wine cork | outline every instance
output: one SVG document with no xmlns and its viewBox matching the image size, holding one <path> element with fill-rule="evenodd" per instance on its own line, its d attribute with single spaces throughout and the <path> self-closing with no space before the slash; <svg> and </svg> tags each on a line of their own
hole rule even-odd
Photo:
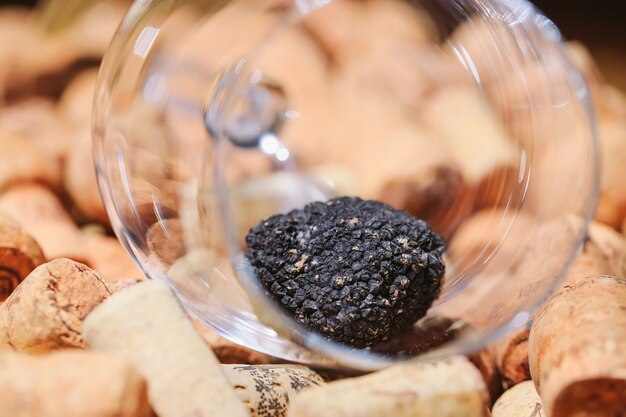
<svg viewBox="0 0 626 417">
<path fill-rule="evenodd" d="M 330 70 L 331 83 L 326 86 L 338 86 L 359 89 L 369 98 L 380 99 L 387 104 L 393 102 L 395 108 L 411 111 L 419 110 L 430 93 L 440 87 L 467 83 L 469 78 L 458 61 L 442 53 L 436 42 L 436 29 L 428 14 L 410 4 L 401 1 L 375 0 L 364 2 L 345 0 L 329 4 L 304 16 L 301 25 L 325 54 Z"/>
<path fill-rule="evenodd" d="M 89 69 L 74 77 L 74 78 L 64 90 L 58 102 L 58 107 L 66 121 L 75 125 L 80 126 L 90 125 L 94 98 L 98 73 L 98 69 Z"/>
<path fill-rule="evenodd" d="M 39 149 L 25 137 L 5 133 L 0 131 L 0 189 L 4 189 L 13 184 L 26 181 L 37 181 L 42 182 L 54 187 L 60 185 L 61 173 L 61 164 L 48 156 L 43 150 Z"/>
<path fill-rule="evenodd" d="M 104 235 L 97 233 L 82 231 L 78 237 L 79 246 L 78 250 L 74 251 L 80 259 L 82 259 L 101 274 L 107 281 L 113 283 L 121 280 L 130 279 L 143 280 L 145 276 L 142 270 L 139 268 L 130 255 L 122 245 L 117 238 Z"/>
<path fill-rule="evenodd" d="M 621 188 L 626 182 L 626 173 L 624 173 L 623 165 L 626 160 L 626 123 L 622 117 L 621 119 L 610 119 L 600 120 L 598 124 L 598 133 L 600 144 L 601 168 L 601 187 L 602 191 L 617 188 Z"/>
<path fill-rule="evenodd" d="M 24 41 L 30 37 L 32 30 L 28 25 L 29 13 L 29 9 L 25 7 L 20 7 L 16 5 L 8 5 L 4 4 L 0 11 L 0 35 L 4 39 L 11 39 L 11 42 L 3 42 L 0 46 L 0 55 L 4 61 L 12 63 L 14 61 L 20 46 L 22 46 Z M 0 75 L 4 75 L 5 67 L 0 71 Z"/>
<path fill-rule="evenodd" d="M 150 401 L 159 417 L 196 416 L 247 416 L 246 409 L 230 387 L 216 358 L 196 331 L 174 296 L 164 284 L 153 281 L 146 281 L 135 285 L 111 297 L 108 301 L 92 312 L 85 322 L 83 329 L 83 335 L 87 346 L 91 349 L 122 357 L 135 365 L 148 381 Z"/>
<path fill-rule="evenodd" d="M 115 358 L 95 353 L 75 350 L 67 350 L 36 357 L 13 353 L 0 353 L 0 417 L 112 417 L 148 417 L 152 415 L 147 396 L 147 385 L 142 376 L 129 365 Z"/>
<path fill-rule="evenodd" d="M 136 265 L 117 239 L 96 233 L 90 233 L 81 231 L 64 208 L 56 195 L 44 186 L 33 183 L 24 183 L 12 187 L 0 196 L 0 210 L 12 217 L 18 222 L 25 232 L 31 235 L 41 246 L 46 256 L 50 259 L 65 257 L 81 261 L 97 270 L 106 279 L 113 282 L 120 279 L 135 278 L 141 279 L 143 274 Z"/>
<path fill-rule="evenodd" d="M 174 264 L 178 259 L 183 257 L 186 253 L 184 232 L 182 224 L 179 219 L 167 219 L 155 223 L 149 228 L 146 237 L 148 249 L 153 260 L 164 268 L 168 268 Z"/>
<path fill-rule="evenodd" d="M 502 392 L 502 382 L 500 373 L 496 364 L 494 353 L 489 349 L 483 349 L 483 350 L 474 354 L 469 357 L 470 361 L 474 364 L 481 374 L 488 390 L 490 402 L 489 404 L 492 405 Z"/>
<path fill-rule="evenodd" d="M 394 107 L 388 106 L 388 102 L 368 96 L 366 92 L 352 90 L 342 82 L 338 81 L 329 106 L 328 99 L 312 103 L 309 113 L 285 127 L 285 136 L 291 138 L 303 138 L 295 144 L 294 153 L 302 157 L 304 167 L 314 167 L 322 164 L 346 167 L 347 174 L 354 179 L 349 195 L 358 195 L 365 199 L 376 199 L 408 212 L 412 215 L 425 220 L 439 233 L 448 234 L 468 213 L 471 208 L 466 202 L 467 185 L 447 150 L 437 138 L 414 120 L 407 120 L 403 112 Z M 354 143 L 345 137 L 359 137 L 360 152 L 354 153 Z M 380 148 L 377 144 L 382 136 L 386 137 L 387 146 Z M 326 124 L 326 120 L 335 120 L 338 114 L 342 120 L 338 123 Z M 311 136 L 320 125 L 323 132 Z M 420 159 L 413 158 L 414 154 L 420 154 Z"/>
<path fill-rule="evenodd" d="M 19 229 L 20 228 L 20 224 L 14 218 L 7 214 L 2 212 L 0 212 L 0 226 L 15 228 Z"/>
<path fill-rule="evenodd" d="M 291 397 L 300 392 L 324 384 L 323 379 L 315 372 L 303 366 L 285 365 L 223 365 L 222 369 L 235 392 L 247 408 L 251 417 L 274 417 L 285 416 Z"/>
<path fill-rule="evenodd" d="M 526 212 L 501 208 L 488 208 L 473 214 L 463 222 L 449 244 L 448 254 L 458 266 L 470 270 L 487 268 L 491 273 L 506 271 L 514 262 L 520 248 L 525 246 L 531 238 L 531 233 L 537 221 L 533 216 Z M 486 259 L 490 259 L 488 265 L 484 266 Z"/>
<path fill-rule="evenodd" d="M 518 68 L 524 63 L 525 58 L 511 34 L 511 29 L 503 20 L 481 16 L 476 16 L 465 20 L 462 24 L 458 25 L 450 36 L 448 43 L 455 48 L 462 48 L 465 56 L 461 58 L 464 65 L 472 65 L 474 76 L 479 78 L 481 82 L 487 85 L 500 84 L 503 74 L 509 74 L 514 68 Z"/>
<path fill-rule="evenodd" d="M 391 179 L 382 187 L 378 197 L 382 201 L 392 206 L 406 211 L 415 217 L 425 219 L 434 230 L 446 237 L 450 236 L 469 214 L 473 208 L 473 192 L 464 179 L 460 171 L 452 165 L 447 166 L 442 164 L 425 169 L 420 174 L 406 178 L 400 176 Z"/>
<path fill-rule="evenodd" d="M 504 389 L 509 389 L 515 385 L 530 379 L 530 372 L 528 362 L 528 339 L 530 331 L 530 323 L 528 326 L 517 329 L 499 341 L 494 346 L 494 351 L 497 366 L 502 377 L 502 381 Z"/>
<path fill-rule="evenodd" d="M 496 250 L 492 257 L 488 252 L 482 255 L 478 251 L 474 262 L 467 262 L 466 271 L 482 274 L 480 280 L 475 280 L 456 297 L 455 302 L 443 306 L 442 313 L 455 317 L 462 317 L 469 323 L 479 328 L 499 322 L 509 321 L 515 314 L 519 313 L 519 302 L 535 298 L 552 290 L 553 279 L 562 271 L 562 266 L 568 261 L 571 254 L 571 244 L 582 232 L 583 221 L 572 216 L 557 221 L 541 222 L 530 222 L 531 228 L 519 235 L 522 246 L 513 252 L 508 252 L 514 254 L 508 259 L 499 259 L 507 253 L 499 253 L 498 247 L 486 240 L 485 251 Z M 483 300 L 493 300 L 493 284 L 507 280 L 508 286 L 498 286 L 497 297 L 499 301 L 487 309 L 476 309 L 476 305 L 482 305 Z M 482 270 L 479 264 L 487 259 L 499 263 L 492 277 L 489 264 Z M 507 234 L 500 229 L 500 233 L 495 235 L 508 238 Z M 525 322 L 518 322 L 518 326 L 523 326 Z M 472 265 L 478 269 L 472 272 Z M 465 261 L 461 252 L 461 261 Z M 507 250 L 514 251 L 513 246 Z"/>
<path fill-rule="evenodd" d="M 82 347 L 81 328 L 83 319 L 101 302 L 111 294 L 106 282 L 94 271 L 83 265 L 67 259 L 57 259 L 38 267 L 24 279 L 0 307 L 0 350 L 10 350 L 35 354 L 66 347 Z"/>
<path fill-rule="evenodd" d="M 416 47 L 429 43 L 434 37 L 433 28 L 425 15 L 420 13 L 417 9 L 399 1 L 374 1 L 362 2 L 351 0 L 343 0 L 320 8 L 306 15 L 303 20 L 303 25 L 306 30 L 315 40 L 326 54 L 331 64 L 343 66 L 363 58 L 365 52 L 371 53 L 382 47 L 395 44 L 410 47 Z M 371 33 L 376 33 L 384 36 L 372 38 Z"/>
<path fill-rule="evenodd" d="M 626 187 L 623 182 L 622 184 L 609 188 L 603 190 L 600 195 L 596 212 L 595 219 L 597 222 L 605 224 L 611 227 L 617 228 L 621 225 L 622 221 L 626 220 Z"/>
<path fill-rule="evenodd" d="M 91 220 L 96 220 L 104 224 L 108 224 L 109 220 L 102 201 L 97 182 L 96 174 L 93 159 L 92 149 L 91 130 L 89 124 L 74 134 L 73 146 L 69 148 L 67 152 L 64 166 L 63 183 L 72 200 L 82 215 Z"/>
<path fill-rule="evenodd" d="M 22 142 L 28 143 L 29 149 L 36 149 L 35 154 L 45 158 L 45 165 L 49 166 L 53 162 L 55 166 L 55 181 L 59 179 L 56 175 L 61 175 L 61 163 L 67 152 L 73 144 L 72 138 L 68 135 L 67 126 L 63 121 L 59 114 L 57 105 L 51 100 L 38 97 L 20 101 L 0 109 L 0 122 L 1 130 L 7 134 L 20 138 Z"/>
<path fill-rule="evenodd" d="M 105 3 L 97 2 L 78 6 L 70 2 L 65 4 L 70 13 L 59 12 L 60 5 L 50 3 L 47 8 L 51 15 L 41 15 L 43 21 L 51 31 L 57 35 L 51 39 L 57 39 L 60 46 L 69 50 L 70 57 L 74 60 L 84 60 L 90 58 L 100 59 L 107 50 L 114 35 L 128 8 L 127 2 L 114 1 Z M 71 13 L 71 9 L 75 10 L 82 7 L 79 13 Z"/>
<path fill-rule="evenodd" d="M 287 415 L 291 417 L 323 416 L 344 417 L 358 416 L 363 417 L 373 416 L 380 417 L 426 416 L 453 417 L 485 416 L 487 412 L 487 391 L 483 380 L 477 369 L 464 357 L 451 357 L 437 362 L 424 362 L 401 364 L 379 372 L 360 377 L 331 382 L 325 385 L 305 391 L 293 397 Z"/>
<path fill-rule="evenodd" d="M 626 241 L 622 235 L 606 225 L 593 222 L 588 226 L 586 239 L 581 253 L 579 253 L 569 270 L 566 276 L 566 282 L 572 282 L 592 276 L 603 275 L 613 275 L 621 277 L 626 277 Z"/>
<path fill-rule="evenodd" d="M 626 315 L 626 280 L 609 276 L 598 276 L 568 284 L 548 300 L 538 313 L 532 326 L 529 342 L 529 356 L 530 370 L 548 415 L 554 417 L 578 415 L 609 416 L 622 415 L 626 410 Z"/>
<path fill-rule="evenodd" d="M 626 115 L 626 94 L 620 88 L 606 84 L 601 84 L 592 95 L 595 95 L 594 100 L 596 103 L 598 117 L 603 120 L 623 120 Z"/>
<path fill-rule="evenodd" d="M 42 185 L 33 183 L 23 183 L 14 186 L 6 190 L 0 197 L 0 210 L 15 219 L 26 233 L 32 236 L 39 244 L 48 258 L 52 259 L 62 257 L 76 257 L 80 253 L 79 230 L 54 193 Z"/>
<path fill-rule="evenodd" d="M 566 276 L 566 282 L 573 282 L 593 276 L 605 274 L 616 274 L 621 275 L 626 273 L 626 254 L 623 237 L 612 229 L 606 226 L 596 223 L 591 223 L 588 228 L 588 235 L 582 250 L 575 259 Z M 528 341 L 530 325 L 517 329 L 494 345 L 494 351 L 505 389 L 509 388 L 520 382 L 530 379 L 530 373 L 528 361 Z"/>
<path fill-rule="evenodd" d="M 0 218 L 0 302 L 4 301 L 26 277 L 29 274 L 37 267 L 45 262 L 44 254 L 35 240 L 29 235 L 25 233 L 18 228 L 13 226 L 7 221 L 8 226 L 3 224 Z"/>
<path fill-rule="evenodd" d="M 491 174 L 494 170 L 512 165 L 515 160 L 517 150 L 501 123 L 496 113 L 491 108 L 480 92 L 471 87 L 463 88 L 456 88 L 441 89 L 429 99 L 421 115 L 423 121 L 427 128 L 435 133 L 442 141 L 455 162 L 459 166 L 464 178 L 472 184 L 478 184 L 482 179 Z M 451 114 L 458 114 L 454 124 L 444 122 Z M 477 155 L 472 146 L 476 146 L 485 151 Z M 468 136 L 480 142 L 468 141 Z"/>
<path fill-rule="evenodd" d="M 541 400 L 532 381 L 525 381 L 518 384 L 507 391 L 498 399 L 491 411 L 493 417 L 546 417 Z"/>
<path fill-rule="evenodd" d="M 87 7 L 74 2 L 59 4 L 46 2 L 48 11 L 41 15 L 39 10 L 32 14 L 26 25 L 31 35 L 20 43 L 7 76 L 12 81 L 7 87 L 7 95 L 14 99 L 25 96 L 42 95 L 58 97 L 74 76 L 83 72 L 85 68 L 97 67 L 127 8 L 126 2 L 88 2 Z"/>
<path fill-rule="evenodd" d="M 523 191 L 518 189 L 519 179 L 519 168 L 512 164 L 506 165 L 499 165 L 493 168 L 490 172 L 483 176 L 475 187 L 475 194 L 474 209 L 482 209 L 492 207 L 510 207 L 511 201 L 521 202 L 523 198 Z"/>
<path fill-rule="evenodd" d="M 591 53 L 584 44 L 579 41 L 569 41 L 565 43 L 565 50 L 572 63 L 582 74 L 589 87 L 590 87 L 594 90 L 602 84 L 602 75 Z"/>
<path fill-rule="evenodd" d="M 110 284 L 110 288 L 112 293 L 114 294 L 124 290 L 131 287 L 136 284 L 143 281 L 144 280 L 134 279 L 123 279 L 114 282 Z"/>
<path fill-rule="evenodd" d="M 626 253 L 624 249 L 624 240 L 622 236 L 609 227 L 596 223 L 590 223 L 588 230 L 588 236 L 581 251 L 575 259 L 566 276 L 566 282 L 573 282 L 593 276 L 604 274 L 614 274 L 621 275 L 625 273 L 625 261 Z M 493 349 L 496 356 L 496 362 L 501 375 L 505 390 L 523 381 L 530 379 L 530 372 L 528 362 L 528 349 L 529 325 L 517 329 L 502 339 L 495 343 Z M 533 274 L 519 274 L 520 279 L 533 280 Z"/>
</svg>

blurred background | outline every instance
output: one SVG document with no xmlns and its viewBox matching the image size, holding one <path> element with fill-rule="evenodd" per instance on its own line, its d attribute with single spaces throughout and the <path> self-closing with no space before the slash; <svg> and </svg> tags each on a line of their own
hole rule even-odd
<svg viewBox="0 0 626 417">
<path fill-rule="evenodd" d="M 91 108 L 98 66 L 111 38 L 130 2 L 126 0 L 91 1 L 87 0 L 30 0 L 12 1 L 0 0 L 0 158 L 0 211 L 15 217 L 42 245 L 49 258 L 65 256 L 80 260 L 112 277 L 142 277 L 112 234 L 97 188 L 91 153 Z M 535 4 L 560 27 L 566 39 L 580 41 L 595 59 L 590 61 L 584 53 L 579 57 L 586 77 L 599 86 L 605 82 L 626 91 L 626 7 L 622 1 L 600 0 L 536 0 Z M 618 91 L 610 89 L 597 94 L 610 110 L 611 120 L 600 127 L 603 159 L 603 192 L 597 219 L 617 229 L 626 228 L 626 189 L 622 158 L 626 153 L 626 127 L 623 123 L 626 101 Z M 25 210 L 24 200 L 32 203 L 33 211 Z M 54 214 L 42 220 L 41 212 Z M 58 236 L 69 236 L 60 244 Z M 110 262 L 121 258 L 125 262 Z"/>
<path fill-rule="evenodd" d="M 559 26 L 566 38 L 579 40 L 588 46 L 602 71 L 606 81 L 622 89 L 626 89 L 626 23 L 626 3 L 619 0 L 597 0 L 593 1 L 585 0 L 535 0 L 534 3 Z M 19 5 L 27 7 L 33 7 L 39 3 L 35 0 L 0 0 L 0 5 Z M 87 0 L 65 2 L 76 5 L 91 3 Z M 46 3 L 64 3 L 59 1 L 53 2 L 39 1 L 40 7 Z M 67 10 L 77 9 L 83 6 L 69 6 Z"/>
</svg>

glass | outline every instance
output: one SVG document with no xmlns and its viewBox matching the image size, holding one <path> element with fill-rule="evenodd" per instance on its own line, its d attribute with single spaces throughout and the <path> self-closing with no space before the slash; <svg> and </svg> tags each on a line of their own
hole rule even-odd
<svg viewBox="0 0 626 417">
<path fill-rule="evenodd" d="M 121 24 L 102 65 L 94 115 L 95 159 L 101 191 L 115 232 L 149 277 L 169 283 L 187 310 L 202 323 L 232 341 L 280 358 L 318 365 L 377 369 L 399 360 L 473 352 L 527 322 L 536 307 L 556 285 L 579 248 L 596 202 L 598 185 L 598 154 L 590 96 L 582 77 L 572 66 L 555 25 L 524 0 L 330 0 L 263 0 L 159 1 L 136 1 Z M 421 321 L 390 339 L 363 350 L 336 343 L 301 325 L 267 295 L 245 255 L 248 230 L 268 216 L 343 195 L 380 200 L 426 221 L 446 240 L 446 271 L 441 294 Z"/>
</svg>

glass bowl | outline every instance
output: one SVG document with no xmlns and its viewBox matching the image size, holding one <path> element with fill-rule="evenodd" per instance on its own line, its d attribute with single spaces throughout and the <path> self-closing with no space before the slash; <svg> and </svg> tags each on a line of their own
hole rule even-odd
<svg viewBox="0 0 626 417">
<path fill-rule="evenodd" d="M 95 102 L 94 153 L 100 189 L 115 232 L 149 277 L 167 281 L 191 315 L 227 339 L 276 357 L 321 366 L 378 369 L 401 360 L 474 352 L 530 320 L 536 306 L 550 293 L 579 249 L 596 202 L 598 186 L 598 154 L 590 95 L 580 73 L 571 64 L 556 26 L 524 0 L 250 0 L 162 1 L 136 0 L 120 26 L 102 65 Z M 381 201 L 425 221 L 446 240 L 445 273 L 440 294 L 426 314 L 413 325 L 363 349 L 338 343 L 302 324 L 261 283 L 246 254 L 246 234 L 264 218 L 339 196 L 353 196 Z M 336 257 L 348 270 L 355 265 L 350 254 Z"/>
</svg>

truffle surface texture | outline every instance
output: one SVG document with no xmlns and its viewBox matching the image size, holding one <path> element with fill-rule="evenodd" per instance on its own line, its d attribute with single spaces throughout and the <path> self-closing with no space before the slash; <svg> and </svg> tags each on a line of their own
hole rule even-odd
<svg viewBox="0 0 626 417">
<path fill-rule="evenodd" d="M 288 213 L 271 216 L 250 230 L 246 238 L 248 249 L 246 254 L 267 292 L 301 324 L 337 342 L 359 348 L 364 348 L 386 340 L 400 330 L 413 324 L 425 314 L 439 294 L 445 269 L 442 257 L 445 246 L 443 239 L 429 228 L 427 223 L 381 202 L 349 197 L 342 197 L 323 202 L 314 202 Z"/>
</svg>

